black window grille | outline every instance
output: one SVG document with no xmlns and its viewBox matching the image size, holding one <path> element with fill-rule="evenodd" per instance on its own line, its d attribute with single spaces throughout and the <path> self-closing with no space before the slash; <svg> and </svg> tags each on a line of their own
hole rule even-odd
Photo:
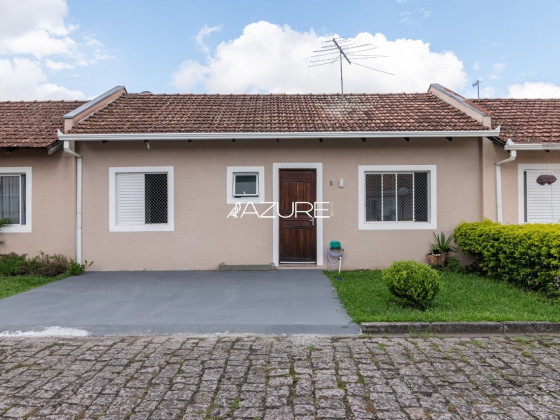
<svg viewBox="0 0 560 420">
<path fill-rule="evenodd" d="M 168 181 L 166 173 L 162 174 L 156 173 L 154 174 L 145 174 L 145 223 L 147 224 L 168 223 Z"/>
<path fill-rule="evenodd" d="M 381 173 L 365 173 L 365 208 L 366 222 L 429 222 L 429 172 L 400 172 L 394 173 L 385 172 Z"/>
</svg>

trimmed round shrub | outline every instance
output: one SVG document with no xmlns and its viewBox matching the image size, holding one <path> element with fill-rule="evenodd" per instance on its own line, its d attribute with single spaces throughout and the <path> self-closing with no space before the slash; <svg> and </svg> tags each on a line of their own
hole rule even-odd
<svg viewBox="0 0 560 420">
<path fill-rule="evenodd" d="M 440 273 L 434 269 L 424 264 L 412 260 L 408 261 L 398 261 L 394 262 L 386 269 L 382 273 L 382 277 L 390 292 L 397 297 L 405 299 L 416 305 L 424 308 L 436 297 L 437 293 L 441 290 L 442 284 Z"/>
</svg>

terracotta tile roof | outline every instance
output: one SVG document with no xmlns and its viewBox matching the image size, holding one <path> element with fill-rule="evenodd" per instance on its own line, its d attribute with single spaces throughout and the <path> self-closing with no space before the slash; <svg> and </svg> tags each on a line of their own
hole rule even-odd
<svg viewBox="0 0 560 420">
<path fill-rule="evenodd" d="M 505 141 L 511 138 L 516 143 L 560 143 L 560 99 L 476 99 L 471 102 L 481 106 L 491 114 L 493 128 L 499 124 L 501 127 L 500 140 Z"/>
<path fill-rule="evenodd" d="M 486 127 L 429 93 L 411 94 L 379 94 L 317 95 L 313 94 L 301 95 L 276 94 L 254 95 L 249 94 L 235 95 L 207 95 L 185 94 L 176 95 L 158 94 L 130 94 L 126 93 L 70 130 L 73 134 L 96 133 L 197 133 L 324 132 L 367 131 L 435 131 L 458 130 L 486 130 Z"/>
<path fill-rule="evenodd" d="M 0 147 L 30 147 L 35 148 L 46 147 L 57 141 L 57 129 L 63 130 L 64 126 L 63 115 L 83 104 L 83 101 L 44 101 L 22 102 L 0 102 Z"/>
</svg>

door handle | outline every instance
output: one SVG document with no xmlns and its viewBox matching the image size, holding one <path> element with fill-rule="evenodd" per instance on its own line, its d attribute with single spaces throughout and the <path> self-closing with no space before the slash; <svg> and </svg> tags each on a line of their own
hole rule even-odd
<svg viewBox="0 0 560 420">
<path fill-rule="evenodd" d="M 310 219 L 312 226 L 315 226 L 315 219 L 313 218 Z"/>
</svg>

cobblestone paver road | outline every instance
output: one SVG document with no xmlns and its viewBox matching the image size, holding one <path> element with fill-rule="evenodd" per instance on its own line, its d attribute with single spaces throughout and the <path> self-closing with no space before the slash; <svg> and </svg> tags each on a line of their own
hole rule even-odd
<svg viewBox="0 0 560 420">
<path fill-rule="evenodd" d="M 215 418 L 352 418 L 415 419 L 422 418 L 547 419 L 558 419 L 560 414 L 560 336 L 549 336 L 472 338 L 468 337 L 435 337 L 397 338 L 298 336 L 284 337 L 257 336 L 147 336 L 59 339 L 23 339 L 5 338 L 0 340 L 0 418 L 128 418 L 132 419 Z"/>
</svg>

